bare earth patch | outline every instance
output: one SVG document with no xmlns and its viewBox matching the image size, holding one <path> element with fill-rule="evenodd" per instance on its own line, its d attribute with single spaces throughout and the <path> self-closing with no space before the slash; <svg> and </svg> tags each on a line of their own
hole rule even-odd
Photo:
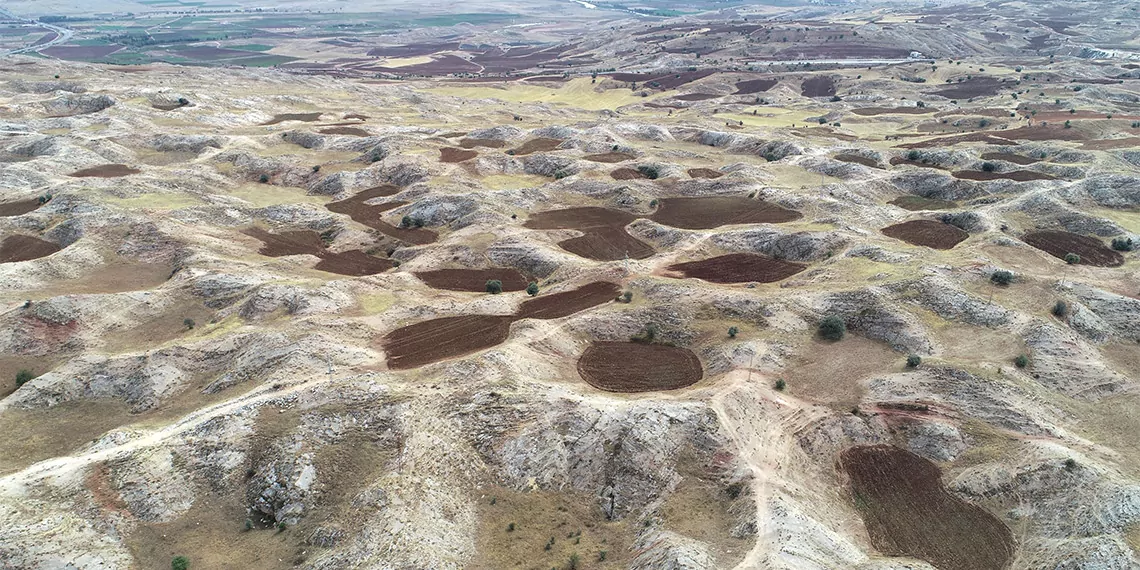
<svg viewBox="0 0 1140 570">
<path fill-rule="evenodd" d="M 1060 231 L 1040 231 L 1029 233 L 1022 237 L 1022 241 L 1057 258 L 1062 259 L 1069 253 L 1080 255 L 1080 264 L 1102 267 L 1116 267 L 1124 264 L 1124 259 L 1122 254 L 1105 246 L 1103 242 L 1097 238 Z"/>
<path fill-rule="evenodd" d="M 653 221 L 673 227 L 688 229 L 710 229 L 726 225 L 764 223 L 782 223 L 800 219 L 803 214 L 763 201 L 744 197 L 722 196 L 712 197 L 676 198 L 661 198 L 657 211 L 650 217 Z"/>
<path fill-rule="evenodd" d="M 8 263 L 32 260 L 48 256 L 63 249 L 57 244 L 31 236 L 17 234 L 9 236 L 0 243 L 0 263 Z"/>
<path fill-rule="evenodd" d="M 626 342 L 593 342 L 580 358 L 577 365 L 579 373 L 584 381 L 598 389 L 617 392 L 637 392 L 673 390 L 689 386 L 701 380 L 703 373 L 700 361 L 691 350 L 672 346 Z"/>
<path fill-rule="evenodd" d="M 951 249 L 959 243 L 969 237 L 968 233 L 958 227 L 932 220 L 914 220 L 882 228 L 881 232 L 885 235 L 916 245 L 928 247 L 935 249 Z"/>
<path fill-rule="evenodd" d="M 688 278 L 696 278 L 715 283 L 744 283 L 748 282 L 769 283 L 785 279 L 806 269 L 808 265 L 777 259 L 759 254 L 735 253 L 699 261 L 673 264 L 667 267 L 667 271 L 679 273 Z"/>
<path fill-rule="evenodd" d="M 72 173 L 68 176 L 79 178 L 88 177 L 111 178 L 122 177 L 139 173 L 142 171 L 122 164 L 109 164 L 83 169 Z"/>
</svg>

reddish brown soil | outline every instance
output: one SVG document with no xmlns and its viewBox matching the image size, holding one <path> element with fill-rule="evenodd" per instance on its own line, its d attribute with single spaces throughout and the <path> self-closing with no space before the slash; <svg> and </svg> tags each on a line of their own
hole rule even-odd
<svg viewBox="0 0 1140 570">
<path fill-rule="evenodd" d="M 261 126 L 266 126 L 275 125 L 287 121 L 315 122 L 319 120 L 322 113 L 316 112 L 318 113 L 292 113 L 278 114 L 276 115 L 268 121 L 261 124 Z"/>
<path fill-rule="evenodd" d="M 827 76 L 815 76 L 803 81 L 801 88 L 802 95 L 806 97 L 829 97 L 836 94 L 836 86 L 834 78 Z"/>
<path fill-rule="evenodd" d="M 753 80 L 748 80 L 736 83 L 737 90 L 733 95 L 745 95 L 766 92 L 777 84 L 779 80 L 773 79 L 757 79 Z"/>
<path fill-rule="evenodd" d="M 331 135 L 338 135 L 362 137 L 368 137 L 372 135 L 367 131 L 356 127 L 346 126 L 339 126 L 335 127 L 320 129 L 318 132 L 322 134 Z"/>
<path fill-rule="evenodd" d="M 609 153 L 594 154 L 583 157 L 584 160 L 601 163 L 618 163 L 634 159 L 635 156 L 627 153 L 619 152 L 607 152 Z"/>
<path fill-rule="evenodd" d="M 118 44 L 111 44 L 100 46 L 52 46 L 41 51 L 41 53 L 53 57 L 64 60 L 77 61 L 88 61 L 105 57 L 123 48 L 123 46 Z"/>
<path fill-rule="evenodd" d="M 565 292 L 538 296 L 523 303 L 516 314 L 517 318 L 552 319 L 565 317 L 615 299 L 621 288 L 615 283 L 601 281 L 588 284 L 577 289 Z"/>
<path fill-rule="evenodd" d="M 517 156 L 523 156 L 538 152 L 547 152 L 555 150 L 564 142 L 560 139 L 540 137 L 533 139 L 527 141 L 518 147 L 508 152 Z"/>
<path fill-rule="evenodd" d="M 943 570 L 1004 570 L 1014 555 L 1015 547 L 1011 532 L 1000 520 L 980 507 L 966 502 L 946 490 L 941 481 L 941 472 L 934 463 L 891 445 L 851 447 L 840 455 L 839 465 L 849 478 L 855 505 L 861 514 L 873 545 L 882 553 L 889 556 L 906 556 L 924 560 Z"/>
<path fill-rule="evenodd" d="M 893 166 L 904 164 L 924 168 L 928 168 L 942 170 L 947 170 L 946 168 L 935 164 L 920 161 L 912 160 L 902 157 L 892 157 L 888 162 Z"/>
<path fill-rule="evenodd" d="M 939 137 L 923 141 L 898 145 L 894 148 L 915 149 L 938 147 L 947 147 L 955 145 L 959 143 L 974 142 L 979 142 L 992 145 L 1008 146 L 1017 144 L 1015 140 L 1008 138 L 1004 138 L 1005 134 L 1010 131 L 1000 131 L 1003 136 L 997 136 L 987 133 L 972 133 L 961 135 L 956 135 Z"/>
<path fill-rule="evenodd" d="M 1039 180 L 1055 180 L 1053 176 L 1046 174 L 1033 171 L 1023 170 L 1004 172 L 991 172 L 967 170 L 963 171 L 956 171 L 952 173 L 955 178 L 982 181 L 1002 179 L 1007 179 L 1021 182 Z"/>
<path fill-rule="evenodd" d="M 913 245 L 925 246 L 935 249 L 951 249 L 959 243 L 969 237 L 968 233 L 958 227 L 937 221 L 927 220 L 913 220 L 884 228 L 880 231 L 885 235 L 904 241 Z"/>
<path fill-rule="evenodd" d="M 441 156 L 440 160 L 444 163 L 457 163 L 472 159 L 478 156 L 478 152 L 470 150 L 469 150 L 448 147 L 440 149 Z"/>
<path fill-rule="evenodd" d="M 699 93 L 690 93 L 676 96 L 672 98 L 679 101 L 692 102 L 702 101 L 720 98 L 722 95 Z"/>
<path fill-rule="evenodd" d="M 906 195 L 895 199 L 888 203 L 910 211 L 933 210 L 939 210 L 952 209 L 957 207 L 956 202 L 933 199 L 910 195 Z"/>
<path fill-rule="evenodd" d="M 874 59 L 893 59 L 906 58 L 910 52 L 909 48 L 890 47 L 869 45 L 847 42 L 832 43 L 791 47 L 775 53 L 776 59 L 836 59 L 851 58 Z"/>
<path fill-rule="evenodd" d="M 0 203 L 0 217 L 8 217 L 19 216 L 37 210 L 41 205 L 36 197 L 31 199 L 23 200 L 14 202 Z"/>
<path fill-rule="evenodd" d="M 513 316 L 465 315 L 428 320 L 395 330 L 384 337 L 381 343 L 387 355 L 388 367 L 392 369 L 408 369 L 443 360 L 459 357 L 490 348 L 503 342 L 508 338 Z"/>
<path fill-rule="evenodd" d="M 876 160 L 863 156 L 851 154 L 840 154 L 833 157 L 837 160 L 850 163 L 855 163 L 874 168 L 883 168 Z"/>
<path fill-rule="evenodd" d="M 730 196 L 718 197 L 672 198 L 661 199 L 657 210 L 650 218 L 656 222 L 674 227 L 688 229 L 709 229 L 733 224 L 770 223 L 782 223 L 800 219 L 802 214 L 764 201 L 741 197 Z"/>
<path fill-rule="evenodd" d="M 48 256 L 62 249 L 59 245 L 31 236 L 17 234 L 8 236 L 0 244 L 0 263 L 6 263 L 32 260 Z"/>
<path fill-rule="evenodd" d="M 944 97 L 948 99 L 968 99 L 978 97 L 997 95 L 999 90 L 1003 85 L 1003 82 L 999 79 L 991 77 L 976 77 L 957 83 L 949 84 L 944 88 L 934 91 L 926 92 L 929 94 Z"/>
<path fill-rule="evenodd" d="M 717 72 L 710 69 L 706 70 L 677 73 L 654 74 L 622 73 L 613 73 L 609 76 L 617 81 L 638 83 L 650 87 L 667 90 L 676 88 L 680 86 L 709 76 Z"/>
<path fill-rule="evenodd" d="M 1128 138 L 1110 139 L 1099 140 L 1083 142 L 1080 148 L 1084 150 L 1110 150 L 1122 148 L 1127 148 L 1140 147 L 1140 137 L 1126 137 Z"/>
<path fill-rule="evenodd" d="M 893 108 L 879 107 L 860 108 L 852 110 L 853 114 L 864 116 L 872 116 L 888 114 L 923 114 L 934 113 L 937 109 L 930 107 L 916 107 L 897 107 Z"/>
<path fill-rule="evenodd" d="M 619 168 L 610 173 L 611 177 L 616 180 L 625 180 L 648 179 L 647 175 L 636 169 L 630 168 Z"/>
<path fill-rule="evenodd" d="M 489 268 L 487 269 L 442 269 L 415 273 L 416 277 L 425 282 L 428 286 L 438 289 L 458 291 L 485 292 L 487 282 L 491 280 L 501 280 L 503 291 L 508 292 L 525 290 L 529 282 L 523 274 L 512 268 Z"/>
<path fill-rule="evenodd" d="M 703 369 L 697 356 L 689 349 L 664 345 L 627 342 L 593 342 L 578 360 L 577 368 L 580 376 L 585 382 L 598 389 L 616 392 L 639 392 L 671 390 L 687 387 L 701 380 L 703 376 Z"/>
<path fill-rule="evenodd" d="M 1105 246 L 1103 242 L 1097 238 L 1060 231 L 1040 231 L 1029 233 L 1022 237 L 1022 241 L 1051 255 L 1063 260 L 1066 254 L 1071 253 L 1079 255 L 1081 259 L 1080 264 L 1101 267 L 1117 267 L 1125 262 L 1122 254 Z"/>
<path fill-rule="evenodd" d="M 374 257 L 359 250 L 353 250 L 341 253 L 333 253 L 326 250 L 325 245 L 317 233 L 310 231 L 290 231 L 274 234 L 258 228 L 248 228 L 242 232 L 259 240 L 264 244 L 258 253 L 272 257 L 305 254 L 316 256 L 321 259 L 314 268 L 323 271 L 352 276 L 373 275 L 387 270 L 394 266 L 390 260 Z"/>
<path fill-rule="evenodd" d="M 70 174 L 69 176 L 78 178 L 87 177 L 109 178 L 122 177 L 139 173 L 140 170 L 121 164 L 109 164 L 83 169 Z"/>
<path fill-rule="evenodd" d="M 1009 162 L 1020 165 L 1026 165 L 1033 164 L 1041 160 L 1009 153 L 993 152 L 981 154 L 981 158 L 985 160 L 1000 160 Z"/>
<path fill-rule="evenodd" d="M 690 177 L 694 179 L 715 179 L 724 175 L 724 173 L 717 170 L 705 168 L 694 168 L 687 171 L 687 172 Z"/>
<path fill-rule="evenodd" d="M 477 147 L 500 148 L 506 146 L 506 142 L 501 140 L 493 139 L 464 138 L 459 141 L 459 144 L 462 148 L 469 149 Z"/>
<path fill-rule="evenodd" d="M 643 259 L 652 256 L 655 252 L 652 246 L 632 237 L 623 228 L 636 218 L 632 215 L 621 211 L 595 207 L 583 207 L 544 212 L 532 216 L 524 225 L 532 229 L 573 229 L 581 231 L 584 235 L 559 242 L 559 246 L 567 251 L 586 258 L 601 261 L 612 261 L 626 258 Z"/>
<path fill-rule="evenodd" d="M 673 264 L 667 267 L 667 271 L 679 273 L 688 278 L 696 278 L 715 283 L 744 283 L 749 282 L 770 283 L 785 279 L 806 269 L 808 265 L 781 260 L 758 254 L 736 253 L 698 261 Z"/>
<path fill-rule="evenodd" d="M 401 188 L 391 185 L 384 185 L 365 190 L 347 199 L 327 204 L 326 208 L 333 212 L 345 214 L 355 221 L 379 231 L 384 234 L 407 243 L 418 245 L 432 243 L 438 238 L 438 234 L 434 231 L 422 228 L 401 228 L 383 221 L 380 217 L 382 213 L 406 204 L 401 201 L 393 201 L 375 205 L 370 205 L 363 203 L 374 198 L 391 196 L 399 192 Z"/>
</svg>

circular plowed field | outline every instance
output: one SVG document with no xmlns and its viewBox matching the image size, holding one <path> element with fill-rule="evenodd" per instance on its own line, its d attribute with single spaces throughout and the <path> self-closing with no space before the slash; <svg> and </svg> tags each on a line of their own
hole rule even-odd
<svg viewBox="0 0 1140 570">
<path fill-rule="evenodd" d="M 564 317 L 593 307 L 615 299 L 621 288 L 616 283 L 600 281 L 591 283 L 574 290 L 560 293 L 543 295 L 527 301 L 522 304 L 516 314 L 517 318 L 551 319 Z"/>
<path fill-rule="evenodd" d="M 884 228 L 880 231 L 885 235 L 916 245 L 945 250 L 952 248 L 969 237 L 968 233 L 958 227 L 937 221 L 927 220 L 913 220 Z"/>
<path fill-rule="evenodd" d="M 1011 532 L 1000 520 L 982 508 L 967 502 L 946 491 L 942 484 L 940 470 L 935 464 L 912 453 L 889 445 L 851 447 L 841 454 L 839 465 L 849 478 L 856 506 L 862 516 L 872 543 L 879 551 L 888 556 L 907 556 L 927 561 L 942 570 L 1004 570 L 1014 555 L 1014 544 Z"/>
<path fill-rule="evenodd" d="M 505 341 L 509 335 L 510 325 L 514 318 L 510 316 L 466 315 L 429 320 L 394 330 L 384 337 L 381 343 L 387 355 L 388 367 L 392 369 L 408 369 L 439 361 L 466 355 L 495 346 Z"/>
<path fill-rule="evenodd" d="M 661 199 L 657 210 L 650 218 L 655 221 L 668 226 L 686 229 L 710 229 L 726 225 L 760 223 L 782 223 L 796 220 L 802 217 L 801 213 L 766 202 L 743 197 L 697 197 L 695 198 L 669 198 Z"/>
<path fill-rule="evenodd" d="M 735 253 L 699 261 L 673 264 L 667 267 L 667 271 L 682 273 L 687 278 L 696 278 L 715 283 L 738 283 L 753 282 L 768 283 L 783 280 L 806 269 L 808 265 L 777 259 L 759 254 Z"/>
<path fill-rule="evenodd" d="M 32 236 L 20 235 L 11 235 L 0 242 L 0 263 L 18 262 L 36 259 L 48 256 L 63 249 L 58 245 Z"/>
<path fill-rule="evenodd" d="M 109 164 L 83 169 L 72 173 L 68 176 L 80 178 L 87 177 L 110 178 L 122 177 L 139 173 L 140 170 L 121 164 Z"/>
<path fill-rule="evenodd" d="M 458 291 L 485 292 L 487 280 L 499 280 L 502 284 L 503 291 L 508 292 L 525 290 L 529 282 L 523 274 L 513 268 L 489 268 L 487 269 L 442 269 L 415 273 L 416 277 L 423 281 L 431 288 Z"/>
<path fill-rule="evenodd" d="M 1081 259 L 1080 264 L 1102 267 L 1116 267 L 1124 264 L 1124 258 L 1122 254 L 1107 247 L 1099 239 L 1061 231 L 1040 231 L 1027 234 L 1022 238 L 1024 242 L 1053 256 L 1063 260 L 1067 253 L 1073 253 L 1079 255 Z"/>
<path fill-rule="evenodd" d="M 622 228 L 602 228 L 598 229 L 584 230 L 584 235 L 559 242 L 559 247 L 578 256 L 597 261 L 615 261 L 627 258 L 634 259 L 645 259 L 652 256 L 656 253 L 652 246 L 631 236 Z"/>
<path fill-rule="evenodd" d="M 458 163 L 475 158 L 479 154 L 475 151 L 448 147 L 440 149 L 441 157 L 441 162 L 448 163 Z"/>
<path fill-rule="evenodd" d="M 724 173 L 717 170 L 705 168 L 694 168 L 687 171 L 690 178 L 697 179 L 715 179 L 724 175 Z"/>
<path fill-rule="evenodd" d="M 615 392 L 639 392 L 671 390 L 687 387 L 701 380 L 704 374 L 700 361 L 691 350 L 672 346 L 626 342 L 593 342 L 578 360 L 577 368 L 581 377 L 585 382 L 598 389 Z"/>
<path fill-rule="evenodd" d="M 39 208 L 41 204 L 37 198 L 30 199 L 13 202 L 4 203 L 0 203 L 0 217 L 8 217 L 19 216 L 34 211 Z"/>
</svg>

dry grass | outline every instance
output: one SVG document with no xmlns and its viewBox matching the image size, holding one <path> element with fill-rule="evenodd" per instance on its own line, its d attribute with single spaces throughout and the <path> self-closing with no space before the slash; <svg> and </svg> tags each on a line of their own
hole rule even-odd
<svg viewBox="0 0 1140 570">
<path fill-rule="evenodd" d="M 884 343 L 873 341 L 857 335 L 849 334 L 843 340 L 833 343 L 813 338 L 789 364 L 784 375 L 789 393 L 794 396 L 842 411 L 847 411 L 861 402 L 865 393 L 863 381 L 876 374 L 883 374 L 902 371 L 905 357 L 892 350 Z"/>
</svg>

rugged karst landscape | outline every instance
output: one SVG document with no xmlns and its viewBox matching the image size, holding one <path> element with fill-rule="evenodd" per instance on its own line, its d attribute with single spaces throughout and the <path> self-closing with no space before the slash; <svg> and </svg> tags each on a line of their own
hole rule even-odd
<svg viewBox="0 0 1140 570">
<path fill-rule="evenodd" d="M 164 49 L 230 50 L 251 38 L 126 41 L 140 52 L 120 62 L 69 56 L 108 41 L 87 16 L 71 14 L 44 30 L 13 1 L 0 79 L 0 568 L 391 569 L 1123 569 L 1140 567 L 1140 343 L 1140 26 L 1127 2 L 766 6 L 568 4 L 540 19 L 538 3 L 514 15 L 439 21 L 387 32 L 321 24 L 258 28 L 259 14 L 231 15 L 284 61 L 164 62 Z M 169 3 L 151 2 L 170 27 Z"/>
</svg>

